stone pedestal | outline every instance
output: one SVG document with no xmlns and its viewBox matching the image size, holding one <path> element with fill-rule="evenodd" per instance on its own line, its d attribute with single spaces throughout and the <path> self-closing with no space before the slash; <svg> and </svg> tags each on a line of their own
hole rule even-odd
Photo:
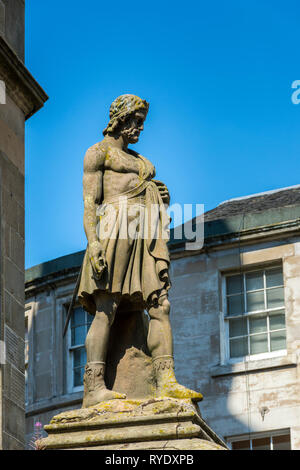
<svg viewBox="0 0 300 470">
<path fill-rule="evenodd" d="M 156 399 L 143 400 L 114 400 L 100 403 L 94 407 L 64 412 L 54 417 L 45 428 L 49 436 L 39 442 L 39 447 L 46 450 L 56 449 L 99 450 L 226 450 L 226 444 L 212 431 L 201 417 L 198 407 L 189 400 L 181 400 L 168 398 L 162 399 Z"/>
</svg>

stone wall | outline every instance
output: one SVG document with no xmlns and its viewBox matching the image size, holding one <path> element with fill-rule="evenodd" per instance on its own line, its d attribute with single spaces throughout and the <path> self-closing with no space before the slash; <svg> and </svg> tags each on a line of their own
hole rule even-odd
<svg viewBox="0 0 300 470">
<path fill-rule="evenodd" d="M 23 449 L 25 424 L 24 415 L 25 406 L 24 401 L 24 260 L 24 123 L 25 119 L 24 114 L 7 93 L 6 98 L 6 104 L 0 104 L 0 186 L 1 218 L 1 340 L 5 342 L 6 348 L 6 364 L 1 366 L 2 384 L 1 402 L 2 408 L 2 430 L 0 447 L 7 449 Z M 24 4 L 21 0 L 11 2 L 6 0 L 0 4 L 0 29 L 5 34 L 5 38 L 20 56 L 24 56 Z"/>
<path fill-rule="evenodd" d="M 2 237 L 1 250 L 1 308 L 2 312 L 1 325 L 1 338 L 6 344 L 6 363 L 2 367 L 2 424 L 3 428 L 2 443 L 2 448 L 21 448 L 24 440 L 24 311 L 24 197 L 24 175 L 10 160 L 6 153 L 0 151 L 1 191 L 1 233 Z"/>
<path fill-rule="evenodd" d="M 25 415 L 24 390 L 25 386 L 24 371 L 24 134 L 25 120 L 42 106 L 47 97 L 43 91 L 28 72 L 24 65 L 24 8 L 25 4 L 23 0 L 0 0 L 0 80 L 5 83 L 6 95 L 5 103 L 0 104 L 0 242 L 1 246 L 0 257 L 0 298 L 1 302 L 0 325 L 0 341 L 5 343 L 6 351 L 6 364 L 1 364 L 0 375 L 0 449 L 20 449 L 24 448 Z"/>
<path fill-rule="evenodd" d="M 24 62 L 24 46 L 25 24 L 25 0 L 0 0 L 4 5 L 3 12 L 4 10 L 5 32 L 5 38 L 8 43 L 21 60 Z"/>
<path fill-rule="evenodd" d="M 223 437 L 290 428 L 293 449 L 299 449 L 300 391 L 300 290 L 299 238 L 290 239 L 225 250 L 174 260 L 172 265 L 173 287 L 171 293 L 172 323 L 175 334 L 175 359 L 177 375 L 183 383 L 202 392 L 204 397 L 201 407 L 203 416 L 216 433 Z M 227 364 L 222 358 L 222 274 L 232 270 L 237 272 L 241 269 L 263 266 L 265 263 L 282 261 L 284 274 L 287 334 L 287 355 L 283 357 L 240 363 Z M 263 406 L 269 409 L 263 420 L 261 412 Z"/>
</svg>

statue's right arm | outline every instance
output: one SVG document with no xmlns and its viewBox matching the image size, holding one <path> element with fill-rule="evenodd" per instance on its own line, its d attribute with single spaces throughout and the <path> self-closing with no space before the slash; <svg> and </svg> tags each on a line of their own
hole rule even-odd
<svg viewBox="0 0 300 470">
<path fill-rule="evenodd" d="M 90 259 L 95 272 L 101 274 L 105 266 L 105 261 L 101 244 L 97 236 L 97 217 L 96 213 L 98 205 L 101 203 L 102 193 L 102 188 L 105 154 L 105 149 L 98 144 L 89 149 L 86 153 L 84 160 L 83 189 L 84 209 L 84 227 L 88 242 Z"/>
</svg>

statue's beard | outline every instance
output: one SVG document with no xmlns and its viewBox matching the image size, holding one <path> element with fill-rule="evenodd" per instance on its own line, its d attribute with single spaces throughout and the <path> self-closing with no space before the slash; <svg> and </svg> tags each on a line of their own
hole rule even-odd
<svg viewBox="0 0 300 470">
<path fill-rule="evenodd" d="M 126 139 L 129 143 L 136 143 L 139 139 L 140 132 L 138 129 L 134 128 L 130 128 L 128 129 L 124 129 L 122 133 L 122 134 Z"/>
</svg>

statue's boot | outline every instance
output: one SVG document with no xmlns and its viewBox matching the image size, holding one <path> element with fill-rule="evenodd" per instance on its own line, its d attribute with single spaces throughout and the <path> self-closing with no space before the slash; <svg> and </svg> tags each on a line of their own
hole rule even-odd
<svg viewBox="0 0 300 470">
<path fill-rule="evenodd" d="M 90 362 L 85 365 L 84 384 L 84 395 L 83 399 L 82 408 L 86 408 L 97 404 L 101 402 L 116 399 L 122 399 L 126 398 L 126 394 L 121 394 L 111 390 L 107 390 L 104 380 L 105 366 L 105 362 Z"/>
<path fill-rule="evenodd" d="M 190 399 L 196 402 L 201 401 L 203 398 L 202 394 L 189 389 L 179 384 L 176 379 L 174 371 L 174 361 L 172 356 L 161 356 L 153 359 L 153 365 L 156 377 L 156 381 L 157 385 L 156 394 L 157 398 L 169 397 L 173 398 L 182 399 Z"/>
</svg>

